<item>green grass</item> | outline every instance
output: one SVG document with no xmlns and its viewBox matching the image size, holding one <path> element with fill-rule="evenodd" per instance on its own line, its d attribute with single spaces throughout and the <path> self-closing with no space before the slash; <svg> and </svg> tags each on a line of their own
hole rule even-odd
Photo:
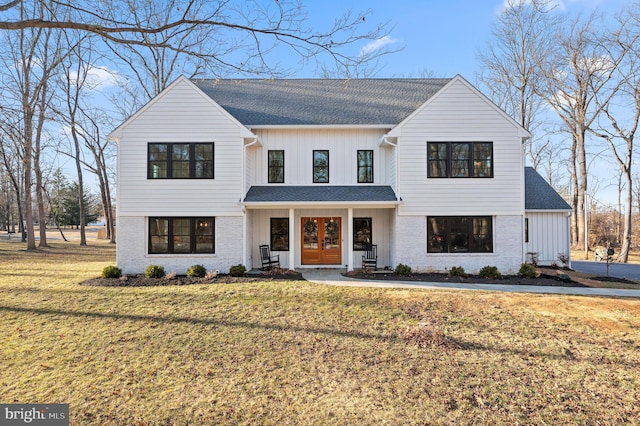
<svg viewBox="0 0 640 426">
<path fill-rule="evenodd" d="M 72 423 L 109 425 L 222 424 L 521 424 L 639 424 L 640 410 L 640 304 L 639 300 L 479 292 L 341 288 L 296 282 L 117 288 L 79 286 L 82 280 L 99 276 L 103 267 L 114 262 L 114 247 L 102 244 L 83 249 L 66 243 L 33 253 L 25 253 L 17 243 L 0 243 L 0 403 L 69 403 Z M 441 344 L 431 344 L 428 337 L 438 332 L 443 333 Z M 409 341 L 402 338 L 408 335 L 425 337 Z"/>
</svg>

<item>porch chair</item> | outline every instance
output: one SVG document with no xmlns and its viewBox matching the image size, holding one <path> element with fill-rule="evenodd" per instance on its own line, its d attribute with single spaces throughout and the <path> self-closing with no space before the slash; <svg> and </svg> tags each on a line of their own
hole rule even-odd
<svg viewBox="0 0 640 426">
<path fill-rule="evenodd" d="M 372 267 L 375 270 L 377 270 L 377 245 L 373 244 L 364 246 L 365 250 L 362 256 L 362 269 L 368 269 Z"/>
<path fill-rule="evenodd" d="M 259 245 L 260 252 L 262 265 L 261 270 L 270 270 L 275 266 L 280 267 L 279 259 L 279 255 L 270 256 L 270 249 L 268 245 Z"/>
</svg>

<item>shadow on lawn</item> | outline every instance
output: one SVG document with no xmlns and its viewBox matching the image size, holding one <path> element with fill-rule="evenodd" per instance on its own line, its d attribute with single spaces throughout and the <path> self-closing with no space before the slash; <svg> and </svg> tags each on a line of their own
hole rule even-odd
<svg viewBox="0 0 640 426">
<path fill-rule="evenodd" d="M 382 342 L 410 344 L 397 334 L 377 334 L 349 331 L 344 331 L 328 328 L 297 327 L 293 326 L 272 324 L 264 324 L 240 321 L 228 321 L 215 319 L 161 316 L 87 312 L 68 311 L 53 309 L 0 306 L 0 311 L 41 315 L 60 315 L 72 317 L 86 317 L 102 319 L 116 319 L 136 321 L 156 321 L 171 324 L 185 323 L 196 325 L 205 325 L 254 329 L 260 329 L 283 332 L 299 332 L 321 334 L 338 337 L 378 340 Z M 567 349 L 561 354 L 547 353 L 487 345 L 476 342 L 465 342 L 459 339 L 446 336 L 452 345 L 448 347 L 441 347 L 433 346 L 427 349 L 439 349 L 444 351 L 453 349 L 464 350 L 495 352 L 516 355 L 523 358 L 544 358 L 552 360 L 562 360 L 574 362 L 585 361 L 599 366 L 603 363 L 603 359 L 580 359 Z M 636 368 L 635 364 L 619 361 L 608 360 L 608 364 L 617 364 Z"/>
</svg>

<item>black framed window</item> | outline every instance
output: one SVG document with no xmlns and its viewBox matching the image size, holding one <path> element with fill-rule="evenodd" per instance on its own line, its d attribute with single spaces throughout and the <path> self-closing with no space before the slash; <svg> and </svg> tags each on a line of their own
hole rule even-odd
<svg viewBox="0 0 640 426">
<path fill-rule="evenodd" d="M 273 251 L 289 251 L 289 218 L 270 218 L 270 249 Z"/>
<path fill-rule="evenodd" d="M 268 183 L 284 183 L 284 150 L 268 150 Z"/>
<path fill-rule="evenodd" d="M 160 217 L 149 217 L 149 253 L 153 254 L 174 253 L 172 254 L 201 253 L 215 253 L 215 218 L 211 217 L 192 218 Z"/>
<path fill-rule="evenodd" d="M 148 143 L 148 179 L 214 179 L 214 143 Z"/>
<path fill-rule="evenodd" d="M 373 174 L 373 150 L 357 150 L 357 167 L 358 183 L 373 183 L 374 179 Z"/>
<path fill-rule="evenodd" d="M 525 242 L 529 243 L 529 220 L 530 219 L 526 218 L 524 220 L 524 231 Z"/>
<path fill-rule="evenodd" d="M 427 165 L 428 177 L 433 178 L 481 178 L 485 177 L 489 178 L 493 177 L 493 142 L 427 142 Z"/>
<path fill-rule="evenodd" d="M 365 250 L 365 246 L 372 243 L 372 218 L 353 218 L 353 250 Z"/>
<path fill-rule="evenodd" d="M 313 183 L 329 183 L 329 150 L 313 150 Z"/>
<path fill-rule="evenodd" d="M 493 252 L 492 217 L 488 216 L 470 217 L 455 217 L 441 216 L 439 217 L 427 217 L 427 239 L 428 237 L 427 250 L 430 253 L 455 253 L 478 252 Z"/>
</svg>

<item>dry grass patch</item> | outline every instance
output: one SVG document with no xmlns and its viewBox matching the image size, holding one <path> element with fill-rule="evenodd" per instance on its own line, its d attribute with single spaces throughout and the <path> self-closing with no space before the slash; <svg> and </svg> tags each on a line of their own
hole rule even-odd
<svg viewBox="0 0 640 426">
<path fill-rule="evenodd" d="M 85 249 L 63 244 L 37 253 L 25 253 L 0 242 L 0 324 L 0 393 L 3 402 L 69 402 L 73 424 L 121 425 L 126 424 L 445 424 L 634 424 L 640 416 L 640 314 L 637 300 L 473 292 L 421 291 L 333 287 L 294 282 L 119 288 L 79 286 L 81 281 L 98 276 L 103 266 L 113 263 L 113 246 L 98 246 Z"/>
</svg>

